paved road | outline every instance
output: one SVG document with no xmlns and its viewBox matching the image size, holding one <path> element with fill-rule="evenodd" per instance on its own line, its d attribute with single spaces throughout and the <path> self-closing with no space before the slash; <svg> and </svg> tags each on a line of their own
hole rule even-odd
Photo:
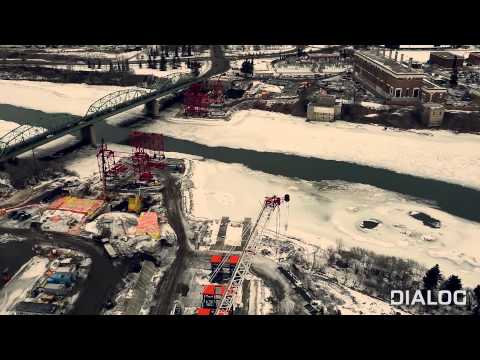
<svg viewBox="0 0 480 360">
<path fill-rule="evenodd" d="M 176 295 L 177 286 L 182 275 L 186 268 L 187 258 L 193 254 L 188 242 L 187 232 L 185 228 L 185 223 L 181 201 L 182 197 L 180 188 L 175 179 L 169 174 L 164 192 L 167 211 L 168 219 L 176 234 L 179 248 L 177 252 L 175 260 L 165 274 L 157 289 L 155 296 L 157 303 L 152 313 L 165 315 L 169 314 L 172 308 Z"/>
<path fill-rule="evenodd" d="M 86 60 L 78 62 L 56 61 L 49 61 L 27 60 L 23 61 L 15 60 L 1 60 L 0 65 L 11 66 L 67 66 L 71 65 L 75 66 L 82 65 L 87 66 Z M 252 58 L 256 59 L 261 58 L 276 58 L 282 55 L 295 55 L 298 51 L 295 49 L 280 52 L 263 54 L 253 54 L 225 55 L 226 58 L 230 60 L 250 59 Z M 190 60 L 191 61 L 202 61 L 209 60 L 209 56 L 196 56 L 198 57 L 178 58 L 182 61 Z M 339 47 L 330 47 L 311 51 L 308 53 L 321 53 L 335 50 Z M 133 60 L 129 59 L 129 65 L 138 65 L 141 61 L 142 65 L 146 65 L 146 60 Z M 103 59 L 102 66 L 108 66 L 108 60 Z M 168 58 L 167 61 L 169 61 L 173 58 Z M 157 59 L 157 63 L 161 60 Z M 115 59 L 112 60 L 115 64 Z"/>
<path fill-rule="evenodd" d="M 0 228 L 0 233 L 9 233 L 27 238 L 24 242 L 32 246 L 35 244 L 44 244 L 73 249 L 83 252 L 92 259 L 92 263 L 88 279 L 83 285 L 78 299 L 71 314 L 88 315 L 99 314 L 106 300 L 112 296 L 117 285 L 125 274 L 126 269 L 126 262 L 115 267 L 112 262 L 105 254 L 101 247 L 83 238 L 66 234 L 46 233 L 32 229 L 12 229 Z M 15 248 L 18 244 L 13 241 L 8 249 L 10 256 L 15 256 Z"/>
<path fill-rule="evenodd" d="M 155 296 L 157 303 L 152 313 L 166 315 L 170 313 L 177 294 L 177 286 L 183 274 L 187 267 L 188 258 L 194 255 L 185 227 L 186 222 L 182 206 L 182 196 L 180 186 L 172 175 L 167 175 L 164 193 L 167 210 L 168 219 L 176 234 L 179 248 L 177 252 L 175 260 L 165 274 L 157 289 Z M 223 50 L 221 46 L 212 46 L 211 55 L 212 53 L 212 64 L 211 68 L 203 77 L 208 78 L 224 72 L 229 69 L 229 62 L 224 56 Z"/>
</svg>

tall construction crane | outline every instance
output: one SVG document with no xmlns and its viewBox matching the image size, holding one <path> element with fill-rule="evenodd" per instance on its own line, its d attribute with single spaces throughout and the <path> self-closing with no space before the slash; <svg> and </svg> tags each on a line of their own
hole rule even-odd
<svg viewBox="0 0 480 360">
<path fill-rule="evenodd" d="M 230 280 L 224 291 L 220 301 L 214 312 L 215 315 L 227 315 L 232 313 L 235 299 L 239 289 L 241 288 L 244 280 L 249 271 L 258 246 L 262 237 L 263 232 L 268 223 L 268 222 L 272 215 L 280 206 L 284 202 L 289 202 L 290 196 L 287 194 L 282 198 L 276 196 L 266 197 L 263 203 L 259 214 L 246 242 L 236 267 L 233 272 Z M 229 257 L 226 255 L 223 260 Z"/>
</svg>

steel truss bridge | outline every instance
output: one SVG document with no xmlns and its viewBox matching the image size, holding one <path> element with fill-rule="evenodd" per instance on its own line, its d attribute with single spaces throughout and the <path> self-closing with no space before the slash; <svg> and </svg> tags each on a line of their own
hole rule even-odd
<svg viewBox="0 0 480 360">
<path fill-rule="evenodd" d="M 21 125 L 0 137 L 0 163 L 13 158 L 25 152 L 71 133 L 93 125 L 98 122 L 110 117 L 128 110 L 153 101 L 164 96 L 180 94 L 187 89 L 194 83 L 202 81 L 228 69 L 228 63 L 224 59 L 222 50 L 218 47 L 212 47 L 212 69 L 202 76 L 185 75 L 181 76 L 177 74 L 160 79 L 149 88 L 135 88 L 117 91 L 103 97 L 91 104 L 84 117 L 78 118 L 65 118 L 60 121 L 53 120 L 48 128 L 28 125 Z M 215 56 L 219 56 L 224 62 L 218 64 L 214 62 Z"/>
</svg>

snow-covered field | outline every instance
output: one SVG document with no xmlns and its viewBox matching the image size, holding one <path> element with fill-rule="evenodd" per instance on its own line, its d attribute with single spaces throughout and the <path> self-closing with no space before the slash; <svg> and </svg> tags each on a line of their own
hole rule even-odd
<svg viewBox="0 0 480 360">
<path fill-rule="evenodd" d="M 415 61 L 422 63 L 424 63 L 428 61 L 430 57 L 430 53 L 433 51 L 435 52 L 439 50 L 402 50 L 398 52 L 399 56 L 404 55 L 404 61 L 408 61 L 409 58 L 411 58 Z M 454 54 L 458 56 L 462 56 L 468 58 L 470 52 L 480 51 L 479 49 L 473 49 L 451 50 L 450 49 L 446 50 L 446 51 Z"/>
<path fill-rule="evenodd" d="M 291 200 L 288 207 L 282 210 L 281 232 L 285 234 L 322 247 L 335 246 L 339 240 L 347 247 L 357 246 L 383 254 L 413 259 L 427 266 L 432 266 L 438 263 L 445 274 L 455 273 L 460 276 L 465 285 L 475 285 L 480 280 L 480 247 L 478 240 L 480 225 L 451 215 L 420 202 L 409 199 L 401 195 L 366 185 L 337 182 L 325 182 L 317 183 L 291 179 L 251 170 L 240 164 L 227 164 L 211 160 L 193 160 L 193 215 L 202 218 L 219 219 L 223 216 L 229 216 L 232 221 L 241 221 L 245 217 L 255 217 L 259 210 L 264 196 L 290 194 Z M 440 220 L 442 224 L 441 229 L 433 229 L 408 215 L 408 211 L 422 211 Z M 366 230 L 360 227 L 361 221 L 374 218 L 383 222 L 376 229 Z M 272 231 L 276 225 L 271 221 Z"/>
<path fill-rule="evenodd" d="M 279 53 L 296 49 L 296 45 L 260 45 L 257 51 L 256 49 L 256 45 L 229 45 L 225 51 L 225 55 L 235 55 L 252 54 L 256 55 L 261 54 L 266 54 Z"/>
<path fill-rule="evenodd" d="M 113 92 L 126 89 L 126 87 L 112 86 L 104 86 L 80 84 L 68 84 L 45 82 L 14 80 L 0 80 L 0 103 L 39 110 L 49 113 L 69 113 L 80 116 L 84 115 L 91 104 L 102 97 Z"/>
<path fill-rule="evenodd" d="M 127 59 L 136 58 L 140 55 L 144 53 L 142 50 L 138 51 L 120 52 L 111 52 L 97 51 L 93 51 L 87 48 L 61 49 L 53 49 L 49 48 L 44 50 L 49 53 L 56 54 L 71 56 L 77 56 L 86 58 L 94 58 L 117 59 Z"/>
<path fill-rule="evenodd" d="M 349 288 L 341 286 L 337 284 L 327 283 L 325 282 L 322 287 L 341 302 L 337 307 L 341 312 L 342 315 L 393 315 L 397 314 L 407 315 L 407 313 L 390 305 L 388 303 L 369 296 Z"/>
<path fill-rule="evenodd" d="M 16 123 L 8 121 L 0 120 L 0 137 L 6 134 L 20 125 Z"/>
<path fill-rule="evenodd" d="M 340 121 L 332 123 L 307 123 L 304 118 L 257 110 L 248 110 L 235 113 L 230 121 L 221 121 L 215 122 L 198 119 L 177 119 L 173 116 L 178 109 L 170 109 L 164 117 L 143 127 L 144 131 L 159 132 L 172 137 L 184 139 L 211 146 L 221 146 L 294 154 L 331 160 L 343 161 L 392 170 L 401 173 L 442 180 L 480 189 L 480 137 L 472 134 L 455 134 L 448 131 L 415 131 L 385 130 L 382 126 L 356 124 Z"/>
</svg>

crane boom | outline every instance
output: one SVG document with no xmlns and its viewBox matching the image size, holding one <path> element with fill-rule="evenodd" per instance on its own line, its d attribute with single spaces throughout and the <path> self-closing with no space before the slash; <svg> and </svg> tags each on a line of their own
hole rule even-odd
<svg viewBox="0 0 480 360">
<path fill-rule="evenodd" d="M 215 315 L 226 315 L 231 313 L 235 299 L 239 289 L 240 289 L 246 276 L 249 272 L 251 265 L 264 230 L 273 212 L 281 205 L 282 198 L 275 196 L 265 198 L 265 199 L 259 215 L 246 242 L 237 265 L 225 290 L 224 294 L 219 304 L 215 310 Z M 287 202 L 289 201 L 289 195 L 285 195 L 283 200 Z"/>
</svg>

